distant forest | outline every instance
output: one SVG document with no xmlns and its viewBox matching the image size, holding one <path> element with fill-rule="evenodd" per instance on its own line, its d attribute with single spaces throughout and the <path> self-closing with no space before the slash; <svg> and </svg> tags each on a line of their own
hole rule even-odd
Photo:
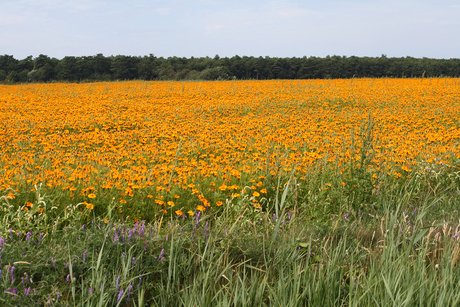
<svg viewBox="0 0 460 307">
<path fill-rule="evenodd" d="M 16 59 L 10 55 L 0 56 L 0 83 L 10 83 L 64 81 L 75 82 L 125 80 L 189 80 L 282 79 L 311 79 L 379 77 L 460 77 L 460 59 L 439 59 L 406 57 L 398 58 L 389 58 L 384 55 L 377 57 L 338 56 L 290 58 L 233 56 L 222 58 L 217 55 L 213 58 L 207 57 L 194 58 L 174 57 L 157 57 L 152 54 L 148 56 L 127 56 L 121 55 L 105 57 L 101 54 L 79 57 L 67 56 L 60 60 L 42 54 L 35 58 L 31 56 L 21 60 Z"/>
</svg>

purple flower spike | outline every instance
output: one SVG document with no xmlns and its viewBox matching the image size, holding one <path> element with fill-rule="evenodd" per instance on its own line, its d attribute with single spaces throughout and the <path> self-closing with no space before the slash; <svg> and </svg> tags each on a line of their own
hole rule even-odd
<svg viewBox="0 0 460 307">
<path fill-rule="evenodd" d="M 344 218 L 348 223 L 349 220 L 347 216 L 347 214 L 346 215 L 345 213 Z"/>
<path fill-rule="evenodd" d="M 39 237 L 38 244 L 41 244 L 42 236 L 43 238 L 43 233 L 40 233 Z"/>
<path fill-rule="evenodd" d="M 129 301 L 130 294 L 133 286 L 131 285 L 129 285 L 128 289 L 127 302 Z"/>
<path fill-rule="evenodd" d="M 164 252 L 164 249 L 161 250 L 158 260 L 159 259 L 160 261 Z"/>
<path fill-rule="evenodd" d="M 30 231 L 29 232 L 28 231 L 26 235 L 26 239 L 27 241 L 29 245 L 30 243 L 30 238 L 32 234 Z"/>
<path fill-rule="evenodd" d="M 86 261 L 86 258 L 87 250 L 85 250 L 83 254 L 83 263 L 87 262 Z"/>
<path fill-rule="evenodd" d="M 119 289 L 119 285 L 120 277 L 119 275 L 116 280 L 116 289 L 118 290 Z"/>
<path fill-rule="evenodd" d="M 129 246 L 133 233 L 133 231 L 131 230 L 129 230 L 128 239 L 128 244 Z"/>
<path fill-rule="evenodd" d="M 51 259 L 51 261 L 53 265 L 54 268 L 55 266 L 55 261 L 53 256 Z"/>
<path fill-rule="evenodd" d="M 89 288 L 89 294 L 92 295 L 93 291 L 93 289 L 91 288 Z"/>
<path fill-rule="evenodd" d="M 27 296 L 29 295 L 31 288 L 29 287 L 25 289 L 24 290 L 24 295 Z"/>
<path fill-rule="evenodd" d="M 11 283 L 13 283 L 15 279 L 14 275 L 14 271 L 15 267 L 13 265 L 10 270 Z"/>
<path fill-rule="evenodd" d="M 121 299 L 123 295 L 123 292 L 125 291 L 121 290 L 120 289 L 117 300 L 117 305 Z"/>
</svg>

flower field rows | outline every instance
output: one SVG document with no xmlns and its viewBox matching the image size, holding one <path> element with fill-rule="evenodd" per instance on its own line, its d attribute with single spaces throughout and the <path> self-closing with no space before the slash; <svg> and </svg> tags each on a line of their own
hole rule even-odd
<svg viewBox="0 0 460 307">
<path fill-rule="evenodd" d="M 223 205 L 227 199 L 249 196 L 254 207 L 264 206 L 262 199 L 275 188 L 266 179 L 281 172 L 290 173 L 294 167 L 299 181 L 319 159 L 334 162 L 341 169 L 351 160 L 361 162 L 362 125 L 371 118 L 374 123 L 375 145 L 370 171 L 385 171 L 397 176 L 411 176 L 411 169 L 420 161 L 446 161 L 450 158 L 460 158 L 460 79 L 352 79 L 346 80 L 197 82 L 127 82 L 76 84 L 37 84 L 0 86 L 0 188 L 11 188 L 10 199 L 22 194 L 20 201 L 26 211 L 33 200 L 31 192 L 36 184 L 42 183 L 47 189 L 67 196 L 62 206 L 80 202 L 97 212 L 104 212 L 110 202 L 116 205 L 119 214 L 143 205 L 143 210 L 130 213 L 140 218 L 148 212 L 153 215 L 171 212 L 178 215 L 194 213 Z"/>
</svg>

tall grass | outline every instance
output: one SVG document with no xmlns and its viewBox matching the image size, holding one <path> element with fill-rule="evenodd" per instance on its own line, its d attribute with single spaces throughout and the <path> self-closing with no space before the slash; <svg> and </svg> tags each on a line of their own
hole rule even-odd
<svg viewBox="0 0 460 307">
<path fill-rule="evenodd" d="M 273 210 L 254 212 L 234 212 L 228 203 L 228 209 L 218 214 L 210 212 L 186 219 L 170 217 L 166 220 L 136 223 L 124 220 L 108 221 L 104 216 L 92 218 L 87 224 L 82 224 L 79 211 L 70 210 L 53 221 L 35 220 L 21 216 L 25 224 L 12 217 L 24 211 L 15 210 L 6 196 L 2 197 L 4 227 L 9 229 L 0 238 L 2 270 L 0 282 L 0 301 L 3 306 L 32 305 L 59 306 L 361 306 L 369 305 L 388 306 L 455 306 L 460 301 L 458 260 L 460 253 L 455 215 L 449 220 L 438 220 L 443 211 L 450 208 L 450 200 L 459 189 L 447 188 L 442 190 L 433 188 L 433 182 L 442 185 L 450 178 L 456 180 L 455 172 L 446 170 L 444 174 L 429 180 L 426 173 L 403 182 L 387 178 L 386 193 L 375 194 L 371 211 L 361 207 L 357 213 L 351 205 L 351 214 L 326 216 L 316 222 L 303 213 L 307 194 L 301 186 L 293 188 L 289 180 L 277 196 Z M 298 207 L 295 209 L 295 195 L 299 190 L 304 192 L 297 196 Z M 322 206 L 332 206 L 326 200 Z M 349 194 L 344 190 L 343 200 Z"/>
</svg>

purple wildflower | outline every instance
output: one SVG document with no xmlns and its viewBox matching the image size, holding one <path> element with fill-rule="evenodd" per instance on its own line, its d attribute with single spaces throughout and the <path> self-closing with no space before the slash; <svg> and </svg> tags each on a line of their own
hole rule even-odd
<svg viewBox="0 0 460 307">
<path fill-rule="evenodd" d="M 116 289 L 118 290 L 119 289 L 119 285 L 120 277 L 119 275 L 116 280 Z"/>
<path fill-rule="evenodd" d="M 89 288 L 89 294 L 92 295 L 93 291 L 93 289 L 91 288 Z"/>
<path fill-rule="evenodd" d="M 123 295 L 123 292 L 125 291 L 121 290 L 120 289 L 117 300 L 117 305 L 121 299 Z"/>
<path fill-rule="evenodd" d="M 161 250 L 158 260 L 159 259 L 160 261 L 164 252 L 164 249 Z"/>
<path fill-rule="evenodd" d="M 66 281 L 69 282 L 70 278 L 70 274 L 68 274 L 66 278 Z"/>
<path fill-rule="evenodd" d="M 86 226 L 83 224 L 81 229 L 84 230 Z"/>
<path fill-rule="evenodd" d="M 43 236 L 43 233 L 40 233 L 38 243 L 39 245 L 41 242 L 41 240 Z"/>
<path fill-rule="evenodd" d="M 29 295 L 31 288 L 29 287 L 25 289 L 24 290 L 24 295 L 27 296 Z"/>
<path fill-rule="evenodd" d="M 83 254 L 83 263 L 87 262 L 86 261 L 86 258 L 87 250 L 85 250 Z"/>
<path fill-rule="evenodd" d="M 413 210 L 412 216 L 416 213 L 417 209 L 417 207 L 415 207 L 414 212 Z"/>
<path fill-rule="evenodd" d="M 51 259 L 51 261 L 54 268 L 55 266 L 55 261 L 53 256 Z"/>
<path fill-rule="evenodd" d="M 23 252 L 23 257 L 26 258 L 27 257 L 26 252 Z"/>
<path fill-rule="evenodd" d="M 131 285 L 130 284 L 128 288 L 127 303 L 128 303 L 131 291 L 133 286 Z"/>
<path fill-rule="evenodd" d="M 345 213 L 344 218 L 348 223 L 349 220 L 347 216 L 347 214 L 346 215 Z"/>
<path fill-rule="evenodd" d="M 139 276 L 139 281 L 138 288 L 141 286 L 142 282 L 142 275 Z"/>
<path fill-rule="evenodd" d="M 32 234 L 30 231 L 29 232 L 28 231 L 26 235 L 26 239 L 27 241 L 29 245 L 30 243 L 30 238 Z"/>
<path fill-rule="evenodd" d="M 168 238 L 169 234 L 167 234 L 166 237 L 166 241 L 168 241 Z"/>
<path fill-rule="evenodd" d="M 55 302 L 59 301 L 60 295 L 59 291 L 58 293 L 57 291 L 57 301 Z"/>
<path fill-rule="evenodd" d="M 134 266 L 136 264 L 136 260 L 135 257 L 132 257 L 132 265 Z"/>
<path fill-rule="evenodd" d="M 12 232 L 12 228 L 9 229 L 11 239 L 12 243 L 14 240 L 13 233 Z"/>
<path fill-rule="evenodd" d="M 10 270 L 11 283 L 13 283 L 15 279 L 14 276 L 14 271 L 15 267 L 13 265 Z"/>
<path fill-rule="evenodd" d="M 458 237 L 459 235 L 459 233 L 456 233 L 453 237 L 454 239 Z"/>
<path fill-rule="evenodd" d="M 133 232 L 130 228 L 128 236 L 128 244 L 129 246 L 133 233 Z"/>
</svg>

